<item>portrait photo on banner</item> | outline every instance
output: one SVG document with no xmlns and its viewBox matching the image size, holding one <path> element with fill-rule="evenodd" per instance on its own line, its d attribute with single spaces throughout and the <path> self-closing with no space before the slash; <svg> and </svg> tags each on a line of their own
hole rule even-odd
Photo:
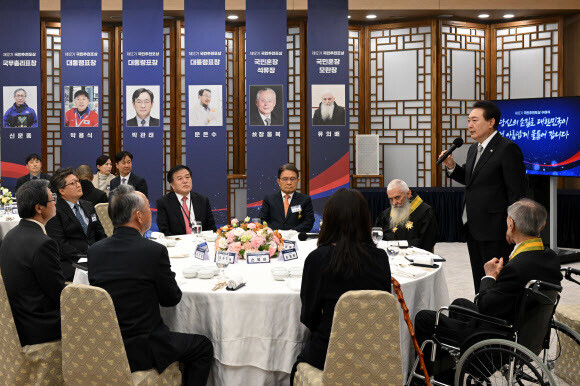
<svg viewBox="0 0 580 386">
<path fill-rule="evenodd" d="M 282 126 L 284 122 L 283 104 L 284 92 L 282 85 L 250 85 L 249 122 L 249 126 Z"/>
<path fill-rule="evenodd" d="M 222 85 L 189 85 L 188 89 L 189 95 L 189 126 L 223 126 L 223 114 Z"/>
<path fill-rule="evenodd" d="M 64 126 L 69 127 L 95 127 L 99 126 L 99 120 L 98 111 L 99 99 L 98 86 L 64 86 L 64 92 L 65 118 Z"/>
<path fill-rule="evenodd" d="M 159 85 L 138 85 L 134 86 L 126 86 L 125 98 L 126 102 L 125 117 L 127 127 L 136 127 L 141 126 L 156 127 L 160 126 L 160 89 Z"/>
<path fill-rule="evenodd" d="M 38 127 L 37 106 L 37 86 L 3 86 L 3 127 Z"/>
<path fill-rule="evenodd" d="M 316 126 L 345 125 L 345 84 L 312 84 L 312 125 Z"/>
</svg>

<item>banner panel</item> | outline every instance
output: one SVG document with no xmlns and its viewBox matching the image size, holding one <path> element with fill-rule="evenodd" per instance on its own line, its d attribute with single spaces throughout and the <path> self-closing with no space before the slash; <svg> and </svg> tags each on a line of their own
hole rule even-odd
<svg viewBox="0 0 580 386">
<path fill-rule="evenodd" d="M 101 104 L 102 86 L 102 21 L 101 0 L 61 0 L 61 89 L 62 111 L 62 148 L 61 163 L 63 167 L 71 166 L 75 168 L 82 164 L 87 164 L 94 168 L 96 158 L 102 155 Z"/>
<path fill-rule="evenodd" d="M 246 5 L 246 88 L 247 124 L 246 128 L 247 146 L 247 188 L 248 216 L 253 218 L 258 216 L 264 196 L 273 192 L 278 188 L 276 181 L 278 168 L 287 162 L 287 116 L 286 107 L 287 85 L 287 50 L 286 46 L 287 28 L 286 0 L 278 0 L 265 1 L 259 0 L 247 0 Z"/>
<path fill-rule="evenodd" d="M 349 139 L 348 88 L 349 77 L 348 69 L 348 0 L 308 0 L 308 75 L 309 115 L 309 157 L 310 195 L 312 199 L 316 219 L 313 231 L 317 231 L 326 200 L 338 188 L 349 187 L 350 169 Z"/>
<path fill-rule="evenodd" d="M 38 0 L 22 0 L 17 2 L 10 0 L 0 0 L 0 14 L 2 18 L 0 25 L 0 55 L 2 62 L 0 69 L 0 84 L 2 88 L 0 95 L 0 105 L 2 109 L 1 154 L 2 159 L 1 168 L 2 186 L 14 190 L 17 178 L 30 173 L 25 165 L 25 160 L 28 154 L 35 153 L 42 156 L 41 107 L 40 101 L 41 89 L 41 73 L 40 50 L 41 37 L 39 4 Z"/>
<path fill-rule="evenodd" d="M 226 94 L 225 17 L 225 0 L 185 0 L 185 86 L 187 110 L 186 131 L 186 162 L 192 171 L 193 190 L 209 198 L 217 227 L 224 225 L 227 221 L 227 175 Z"/>
<path fill-rule="evenodd" d="M 123 90 L 124 94 L 123 139 L 123 149 L 130 152 L 134 155 L 132 172 L 147 180 L 150 204 L 155 207 L 157 199 L 163 195 L 164 178 L 163 119 L 164 72 L 163 71 L 163 0 L 123 0 Z"/>
</svg>

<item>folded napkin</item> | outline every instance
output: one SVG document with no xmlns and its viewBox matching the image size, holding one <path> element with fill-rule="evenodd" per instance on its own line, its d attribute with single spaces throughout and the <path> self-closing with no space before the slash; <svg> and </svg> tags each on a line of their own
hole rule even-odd
<svg viewBox="0 0 580 386">
<path fill-rule="evenodd" d="M 433 259 L 433 255 L 417 254 L 412 256 L 412 260 L 414 264 L 428 265 L 432 266 L 434 264 Z"/>
<path fill-rule="evenodd" d="M 228 276 L 227 287 L 232 289 L 236 288 L 243 283 L 245 283 L 243 276 L 239 274 L 229 274 Z"/>
<path fill-rule="evenodd" d="M 150 238 L 153 239 L 164 239 L 165 237 L 165 235 L 161 232 L 152 232 Z"/>
</svg>

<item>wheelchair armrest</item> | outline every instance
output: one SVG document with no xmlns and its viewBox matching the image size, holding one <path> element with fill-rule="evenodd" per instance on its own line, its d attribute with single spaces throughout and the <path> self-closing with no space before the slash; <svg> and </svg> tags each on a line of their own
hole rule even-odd
<svg viewBox="0 0 580 386">
<path fill-rule="evenodd" d="M 466 308 L 455 305 L 448 306 L 449 312 L 453 312 L 467 317 L 476 319 L 497 325 L 501 327 L 509 328 L 511 329 L 513 327 L 508 321 L 480 313 L 471 309 Z"/>
</svg>

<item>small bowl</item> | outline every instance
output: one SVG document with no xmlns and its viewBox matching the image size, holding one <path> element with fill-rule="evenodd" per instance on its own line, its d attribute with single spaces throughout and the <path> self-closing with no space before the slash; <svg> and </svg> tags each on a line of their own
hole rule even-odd
<svg viewBox="0 0 580 386">
<path fill-rule="evenodd" d="M 183 269 L 182 274 L 184 278 L 194 278 L 198 276 L 199 267 L 195 266 L 191 266 L 193 267 L 188 267 Z"/>
<path fill-rule="evenodd" d="M 214 277 L 214 272 L 212 269 L 206 268 L 201 268 L 198 272 L 198 278 L 203 279 L 210 279 Z"/>
<path fill-rule="evenodd" d="M 289 275 L 289 270 L 283 267 L 275 267 L 271 269 L 271 272 L 274 279 L 277 280 L 281 281 L 288 277 Z"/>
<path fill-rule="evenodd" d="M 211 233 L 203 234 L 202 232 L 201 236 L 203 239 L 209 242 L 215 242 L 217 238 L 217 234 L 212 232 Z"/>
<path fill-rule="evenodd" d="M 302 277 L 303 269 L 302 267 L 291 267 L 289 270 L 290 277 L 294 278 L 298 278 Z"/>
<path fill-rule="evenodd" d="M 220 271 L 220 268 L 216 266 L 209 266 L 204 268 L 211 270 L 213 272 L 214 276 L 218 275 Z"/>
</svg>

